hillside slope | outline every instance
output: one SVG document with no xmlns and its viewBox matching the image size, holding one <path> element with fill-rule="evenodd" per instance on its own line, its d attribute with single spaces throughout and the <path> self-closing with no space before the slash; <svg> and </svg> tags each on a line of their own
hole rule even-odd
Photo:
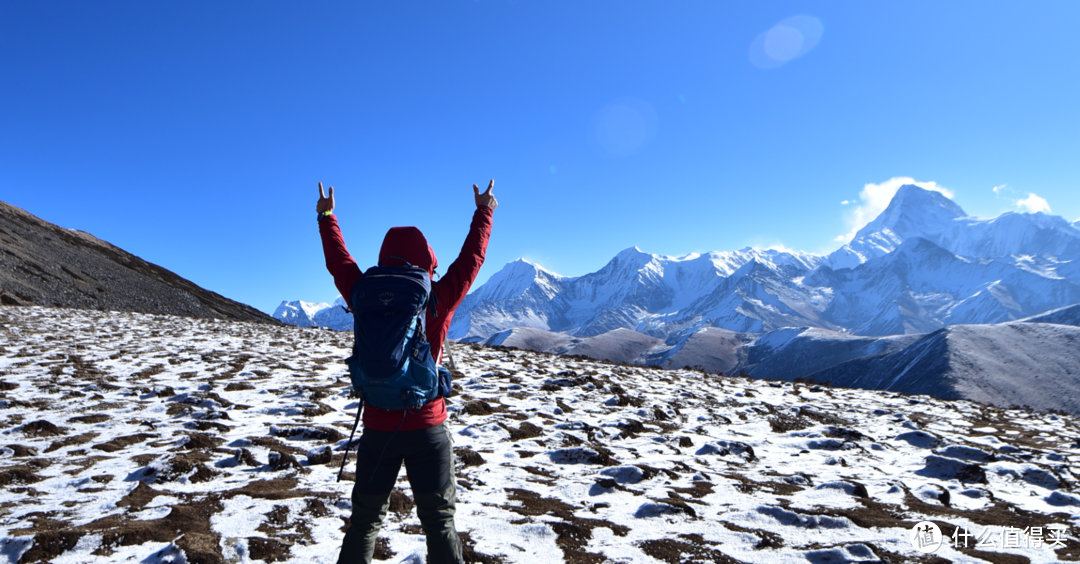
<svg viewBox="0 0 1080 564">
<path fill-rule="evenodd" d="M 810 378 L 835 385 L 895 391 L 912 394 L 930 394 L 944 399 L 961 398 L 1004 407 L 1021 406 L 1080 415 L 1080 326 L 1014 322 L 994 325 L 958 325 L 927 334 L 901 349 L 875 355 L 865 356 L 808 374 Z"/>
<path fill-rule="evenodd" d="M 56 226 L 6 202 L 0 202 L 0 302 L 4 305 L 32 305 L 189 316 L 278 324 L 273 318 L 254 308 L 202 288 L 166 269 L 146 261 L 87 233 Z"/>
</svg>

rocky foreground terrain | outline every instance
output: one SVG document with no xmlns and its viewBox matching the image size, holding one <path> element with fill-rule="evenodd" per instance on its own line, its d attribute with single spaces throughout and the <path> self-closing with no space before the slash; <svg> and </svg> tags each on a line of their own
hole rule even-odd
<svg viewBox="0 0 1080 564">
<path fill-rule="evenodd" d="M 981 562 L 1010 563 L 1078 561 L 1080 421 L 1072 417 L 900 394 L 728 377 L 692 371 L 649 369 L 500 348 L 453 346 L 458 372 L 450 407 L 460 489 L 457 521 L 470 563 L 694 562 Z M 331 331 L 205 319 L 34 307 L 4 307 L 0 309 L 0 562 L 192 562 L 333 562 L 348 519 L 351 476 L 334 481 L 356 409 L 341 360 L 348 352 L 351 335 Z M 381 561 L 421 563 L 426 550 L 405 479 L 401 479 L 376 555 Z M 933 553 L 917 551 L 910 530 L 928 520 L 945 532 L 945 542 Z"/>
</svg>

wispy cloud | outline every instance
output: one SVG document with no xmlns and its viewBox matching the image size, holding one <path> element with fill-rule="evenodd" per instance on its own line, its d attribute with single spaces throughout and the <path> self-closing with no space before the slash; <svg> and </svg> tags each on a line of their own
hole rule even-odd
<svg viewBox="0 0 1080 564">
<path fill-rule="evenodd" d="M 1014 202 L 1018 210 L 1030 213 L 1037 213 L 1039 212 L 1050 213 L 1051 209 L 1047 201 L 1043 198 L 1033 193 L 1029 193 L 1027 198 L 1019 199 Z"/>
<path fill-rule="evenodd" d="M 845 221 L 850 229 L 848 233 L 836 237 L 834 241 L 844 243 L 850 242 L 861 228 L 878 216 L 888 205 L 900 187 L 907 184 L 912 184 L 927 190 L 939 192 L 951 199 L 953 195 L 953 191 L 938 185 L 934 181 L 925 182 L 917 181 L 910 177 L 895 177 L 879 184 L 870 183 L 865 185 L 859 196 L 860 203 L 853 211 L 846 214 Z M 842 204 L 847 205 L 856 201 L 846 199 Z"/>
<path fill-rule="evenodd" d="M 841 203 L 841 205 L 848 205 L 856 202 L 853 200 L 843 200 Z"/>
<path fill-rule="evenodd" d="M 1047 200 L 1033 193 L 1027 193 L 1027 197 L 1023 198 L 1009 197 L 1017 194 L 1016 190 L 1009 187 L 1005 184 L 993 187 L 992 190 L 997 198 L 1008 200 L 1017 211 L 1032 213 L 1050 213 L 1051 209 Z"/>
</svg>

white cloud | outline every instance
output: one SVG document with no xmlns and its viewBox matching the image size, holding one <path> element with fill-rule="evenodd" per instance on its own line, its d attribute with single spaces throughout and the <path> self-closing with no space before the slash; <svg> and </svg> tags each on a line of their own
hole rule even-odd
<svg viewBox="0 0 1080 564">
<path fill-rule="evenodd" d="M 1044 198 L 1040 197 L 1033 193 L 1029 193 L 1027 198 L 1016 200 L 1014 202 L 1018 210 L 1030 213 L 1035 213 L 1039 212 L 1050 213 L 1051 209 L 1048 203 Z"/>
<path fill-rule="evenodd" d="M 1037 212 L 1051 213 L 1051 208 L 1047 201 L 1043 198 L 1033 193 L 1028 193 L 1026 198 L 1014 198 L 1005 196 L 1017 195 L 1017 190 L 1010 188 L 1003 184 L 992 189 L 997 198 L 1008 200 L 1017 211 L 1031 213 L 1039 213 Z"/>
<path fill-rule="evenodd" d="M 852 200 L 845 200 L 841 202 L 841 205 L 848 205 L 854 203 L 854 201 Z"/>
<path fill-rule="evenodd" d="M 884 211 L 900 187 L 907 184 L 913 184 L 927 190 L 939 192 L 951 199 L 953 195 L 953 191 L 938 185 L 933 181 L 921 182 L 909 177 L 895 177 L 879 184 L 867 183 L 859 195 L 861 202 L 845 219 L 850 229 L 848 233 L 836 237 L 834 241 L 844 243 L 850 242 L 859 230 Z"/>
</svg>

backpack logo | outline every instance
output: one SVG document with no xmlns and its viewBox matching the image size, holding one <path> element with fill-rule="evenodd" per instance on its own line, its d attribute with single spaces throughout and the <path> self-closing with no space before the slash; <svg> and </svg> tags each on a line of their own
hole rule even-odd
<svg viewBox="0 0 1080 564">
<path fill-rule="evenodd" d="M 387 305 L 394 299 L 395 293 L 387 291 L 380 294 L 379 299 L 385 307 Z"/>
</svg>

